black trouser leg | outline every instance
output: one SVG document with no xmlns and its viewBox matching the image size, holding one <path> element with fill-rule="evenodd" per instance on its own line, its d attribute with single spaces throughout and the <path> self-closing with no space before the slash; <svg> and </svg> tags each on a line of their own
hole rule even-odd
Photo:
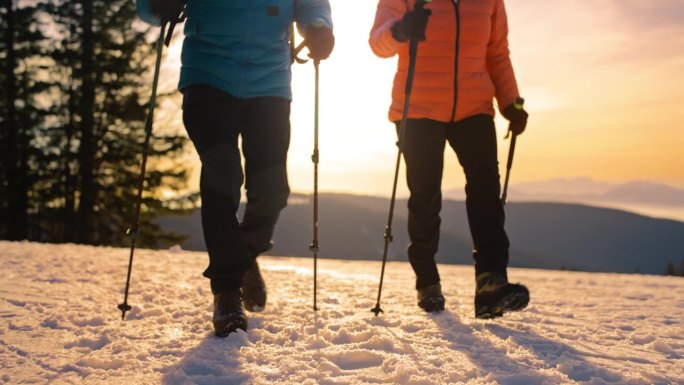
<svg viewBox="0 0 684 385">
<path fill-rule="evenodd" d="M 509 241 L 504 228 L 505 216 L 503 206 L 500 200 L 500 179 L 498 167 L 496 134 L 493 117 L 486 115 L 477 115 L 457 122 L 449 127 L 446 135 L 450 145 L 455 150 L 466 177 L 466 205 L 469 225 L 474 245 L 475 274 L 494 271 L 505 273 L 508 263 L 508 257 Z"/>
<path fill-rule="evenodd" d="M 240 199 L 240 189 L 243 178 L 240 153 L 237 145 L 239 132 L 242 104 L 240 100 L 213 87 L 198 84 L 188 86 L 184 91 L 183 118 L 186 129 L 200 157 L 202 165 L 200 188 L 202 200 L 201 212 L 204 237 L 209 256 L 209 265 L 203 274 L 211 280 L 212 292 L 218 292 L 239 288 L 243 272 L 250 266 L 249 254 L 240 230 L 236 214 Z"/>
<path fill-rule="evenodd" d="M 214 293 L 239 288 L 243 273 L 253 264 L 255 252 L 259 250 L 264 238 L 270 239 L 278 212 L 285 205 L 287 197 L 287 178 L 284 172 L 284 163 L 279 167 L 280 173 L 262 173 L 264 164 L 272 165 L 271 158 L 284 159 L 289 142 L 289 100 L 278 98 L 261 101 L 272 98 L 238 99 L 211 86 L 198 84 L 189 86 L 184 91 L 184 124 L 202 162 L 200 189 L 202 200 L 202 221 L 205 240 L 209 256 L 209 265 L 203 275 L 211 279 L 211 286 Z M 248 194 L 254 202 L 277 201 L 277 204 L 254 204 L 248 204 L 246 215 L 246 224 L 240 225 L 236 216 L 243 177 L 238 137 L 243 134 L 243 144 L 248 165 L 248 189 L 256 191 Z M 255 243 L 250 239 L 249 223 L 254 223 L 260 234 Z M 279 206 L 275 213 L 269 208 Z M 257 209 L 265 205 L 267 209 Z"/>
<path fill-rule="evenodd" d="M 441 186 L 445 140 L 445 124 L 431 120 L 421 119 L 409 119 L 406 124 L 402 147 L 406 165 L 407 182 L 410 192 L 410 197 L 408 203 L 408 230 L 410 241 L 408 252 L 409 261 L 417 277 L 416 288 L 421 289 L 438 283 L 440 279 L 435 260 L 438 248 L 441 219 L 439 215 L 441 208 Z"/>
<path fill-rule="evenodd" d="M 242 147 L 245 160 L 246 188 L 247 202 L 241 228 L 246 243 L 252 258 L 272 247 L 271 240 L 280 211 L 286 206 L 289 192 L 286 164 L 290 135 L 289 115 L 290 111 L 290 101 L 282 98 L 272 97 L 261 97 L 247 100 L 243 116 Z"/>
</svg>

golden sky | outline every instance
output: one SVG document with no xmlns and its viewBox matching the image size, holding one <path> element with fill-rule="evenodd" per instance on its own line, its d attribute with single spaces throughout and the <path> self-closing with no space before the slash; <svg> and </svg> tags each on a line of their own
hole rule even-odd
<svg viewBox="0 0 684 385">
<path fill-rule="evenodd" d="M 510 184 L 548 179 L 586 177 L 609 182 L 648 180 L 684 188 L 684 21 L 684 2 L 680 0 L 599 0 L 585 1 L 563 0 L 507 0 L 506 5 L 509 18 L 509 39 L 516 76 L 530 116 L 528 130 L 518 139 Z M 335 25 L 336 47 L 331 57 L 320 65 L 320 190 L 389 196 L 391 190 L 396 154 L 394 129 L 387 116 L 396 59 L 379 59 L 372 54 L 367 42 L 377 2 L 356 0 L 331 0 Z M 292 140 L 288 162 L 292 191 L 312 192 L 313 166 L 310 159 L 313 146 L 313 64 L 293 66 Z M 447 150 L 443 189 L 463 188 L 464 177 L 452 151 Z M 505 140 L 506 122 L 497 117 L 501 171 L 503 176 L 509 141 Z M 169 51 L 168 63 L 177 63 L 177 45 Z M 407 195 L 402 165 L 399 195 Z"/>
</svg>

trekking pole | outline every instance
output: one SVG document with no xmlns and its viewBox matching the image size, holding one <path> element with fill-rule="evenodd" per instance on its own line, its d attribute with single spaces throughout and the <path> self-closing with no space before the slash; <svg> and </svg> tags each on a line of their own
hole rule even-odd
<svg viewBox="0 0 684 385">
<path fill-rule="evenodd" d="M 508 156 L 507 164 L 507 168 L 501 201 L 502 205 L 505 205 L 507 197 L 507 192 L 509 181 L 510 173 L 512 166 L 517 136 L 517 134 L 512 133 L 509 126 L 509 135 L 512 134 Z M 522 109 L 524 103 L 524 99 L 518 98 L 515 102 L 515 107 L 521 109 Z"/>
<path fill-rule="evenodd" d="M 155 71 L 153 77 L 152 93 L 149 104 L 149 110 L 145 126 L 146 135 L 143 146 L 143 157 L 141 167 L 140 177 L 138 181 L 138 190 L 135 207 L 135 216 L 132 226 L 126 231 L 131 239 L 131 245 L 125 291 L 123 302 L 116 307 L 122 312 L 122 320 L 124 320 L 126 312 L 131 310 L 131 306 L 127 302 L 129 291 L 133 260 L 137 237 L 139 230 L 139 224 L 142 201 L 142 195 L 144 186 L 146 166 L 151 135 L 155 108 L 156 104 L 156 97 L 163 47 L 164 44 L 168 46 L 176 23 L 184 20 L 184 8 L 179 11 L 179 15 L 174 20 L 162 21 L 160 33 L 156 43 L 156 56 Z M 169 25 L 168 35 L 165 40 L 166 28 L 167 22 Z"/>
<path fill-rule="evenodd" d="M 313 210 L 313 239 L 309 249 L 313 253 L 314 261 L 314 265 L 313 270 L 314 274 L 313 291 L 313 310 L 317 312 L 317 260 L 319 248 L 318 237 L 318 175 L 319 153 L 318 142 L 319 100 L 319 66 L 320 60 L 316 59 L 314 61 L 315 75 L 315 90 L 314 113 L 314 150 L 311 158 L 314 165 L 314 187 Z"/>
<path fill-rule="evenodd" d="M 405 128 L 408 117 L 408 113 L 415 69 L 419 42 L 417 39 L 411 39 L 409 45 L 409 65 L 407 75 L 405 90 L 405 99 L 402 117 L 400 124 L 399 137 L 397 144 L 398 148 L 392 193 L 389 212 L 388 219 L 384 235 L 384 247 L 381 272 L 378 292 L 376 306 L 370 310 L 377 316 L 383 311 L 380 307 L 380 302 L 388 251 L 389 243 L 393 241 L 392 229 L 392 225 L 400 165 Z M 420 11 L 429 0 L 417 0 L 415 4 L 415 10 Z"/>
<path fill-rule="evenodd" d="M 318 175 L 319 153 L 318 143 L 319 99 L 319 68 L 320 60 L 314 58 L 315 80 L 314 123 L 314 149 L 311 158 L 314 165 L 314 186 L 313 209 L 313 236 L 312 241 L 309 245 L 310 252 L 313 253 L 313 310 L 317 312 L 317 262 L 319 249 L 318 234 Z M 295 47 L 294 37 L 295 33 L 294 26 L 291 26 L 290 37 L 291 63 L 306 64 L 309 59 L 303 59 L 298 56 L 301 51 L 307 46 L 307 41 L 303 40 L 300 44 Z"/>
</svg>

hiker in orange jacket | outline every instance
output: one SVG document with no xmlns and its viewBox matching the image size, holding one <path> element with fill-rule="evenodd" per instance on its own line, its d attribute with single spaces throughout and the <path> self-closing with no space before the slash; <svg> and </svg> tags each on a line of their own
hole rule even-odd
<svg viewBox="0 0 684 385">
<path fill-rule="evenodd" d="M 503 0 L 433 0 L 420 9 L 415 8 L 415 0 L 379 0 L 374 24 L 370 34 L 369 43 L 374 53 L 383 59 L 399 54 L 397 72 L 395 76 L 389 118 L 399 126 L 403 111 L 405 87 L 409 64 L 409 40 L 420 40 L 407 119 L 400 145 L 407 167 L 407 181 L 410 192 L 408 228 L 410 239 L 408 256 L 417 278 L 418 305 L 427 312 L 443 311 L 444 303 L 435 257 L 439 242 L 443 156 L 447 141 L 455 152 L 466 176 L 466 205 L 470 231 L 473 238 L 476 282 L 475 313 L 478 318 L 500 317 L 504 312 L 523 309 L 529 303 L 529 291 L 522 285 L 509 283 L 507 277 L 509 241 L 504 228 L 504 212 L 501 200 L 493 101 L 496 97 L 501 114 L 509 121 L 513 135 L 520 135 L 525 129 L 528 115 L 523 108 L 509 54 L 507 19 Z"/>
</svg>

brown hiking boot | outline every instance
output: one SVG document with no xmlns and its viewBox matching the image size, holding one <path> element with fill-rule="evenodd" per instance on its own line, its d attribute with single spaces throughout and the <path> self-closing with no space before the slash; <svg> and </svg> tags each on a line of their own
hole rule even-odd
<svg viewBox="0 0 684 385">
<path fill-rule="evenodd" d="M 243 305 L 240 290 L 236 289 L 228 292 L 214 294 L 214 303 L 213 324 L 216 337 L 225 337 L 234 332 L 238 329 L 247 330 L 247 319 Z"/>
<path fill-rule="evenodd" d="M 503 316 L 506 312 L 523 310 L 528 304 L 530 299 L 528 288 L 520 284 L 512 284 L 508 282 L 505 273 L 490 272 L 486 272 L 477 276 L 476 281 L 475 308 L 475 314 L 476 318 L 489 319 Z"/>
<path fill-rule="evenodd" d="M 432 313 L 436 312 L 440 312 L 444 310 L 445 306 L 445 299 L 442 293 L 440 282 L 422 289 L 419 289 L 417 294 L 418 302 L 418 306 L 422 308 L 424 311 Z"/>
<path fill-rule="evenodd" d="M 264 310 L 267 298 L 267 293 L 265 283 L 259 269 L 257 262 L 255 261 L 252 267 L 243 274 L 242 281 L 241 290 L 245 308 L 251 312 L 260 312 Z"/>
</svg>

